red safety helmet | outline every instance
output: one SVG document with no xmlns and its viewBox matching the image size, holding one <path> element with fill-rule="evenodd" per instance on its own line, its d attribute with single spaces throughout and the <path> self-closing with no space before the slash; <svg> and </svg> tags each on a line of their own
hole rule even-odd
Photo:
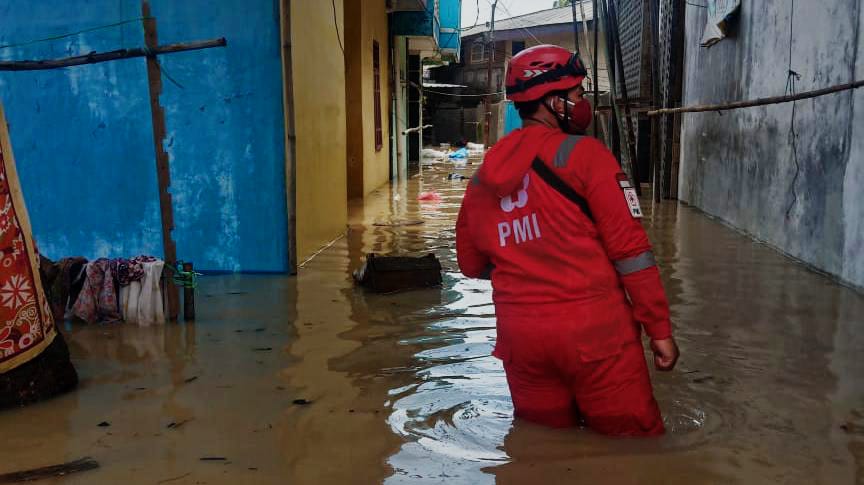
<svg viewBox="0 0 864 485">
<path fill-rule="evenodd" d="M 515 102 L 526 102 L 540 99 L 551 92 L 571 89 L 581 84 L 587 73 L 578 55 L 558 46 L 552 45 L 539 45 L 521 51 L 510 59 L 506 79 L 506 90 L 507 98 Z"/>
</svg>

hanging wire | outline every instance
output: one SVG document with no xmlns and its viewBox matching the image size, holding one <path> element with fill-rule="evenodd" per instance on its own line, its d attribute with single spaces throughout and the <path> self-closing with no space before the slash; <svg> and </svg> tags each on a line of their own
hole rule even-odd
<svg viewBox="0 0 864 485">
<path fill-rule="evenodd" d="M 791 158 L 795 166 L 795 172 L 791 186 L 792 198 L 786 212 L 786 218 L 789 219 L 791 213 L 798 201 L 797 184 L 800 176 L 801 168 L 798 156 L 798 148 L 797 144 L 798 138 L 796 127 L 797 101 L 792 101 L 792 111 L 788 136 L 792 151 Z M 795 95 L 797 90 L 797 82 L 801 80 L 801 75 L 792 69 L 792 48 L 794 36 L 794 0 L 792 0 L 790 10 L 789 57 L 786 90 L 786 95 Z"/>
<path fill-rule="evenodd" d="M 429 93 L 446 96 L 457 97 L 477 97 L 494 96 L 501 95 L 505 94 L 505 91 L 501 91 L 497 92 L 480 94 L 463 94 L 449 93 L 437 91 L 432 90 L 424 88 L 422 93 Z"/>
<path fill-rule="evenodd" d="M 504 20 L 510 20 L 515 22 L 520 17 L 514 16 L 507 6 L 504 4 L 503 0 L 497 0 L 502 8 L 510 17 L 507 19 L 501 19 Z M 539 44 L 543 44 L 543 42 L 538 39 L 531 31 L 524 27 L 524 22 L 519 28 L 524 31 L 530 36 Z M 491 4 L 491 0 L 487 0 Z"/>
<path fill-rule="evenodd" d="M 140 17 L 110 24 L 102 25 L 82 30 L 49 37 L 36 39 L 23 42 L 0 45 L 0 49 L 26 46 L 38 43 L 52 41 L 76 36 L 82 34 L 115 27 L 136 22 L 153 19 L 153 17 Z"/>
<path fill-rule="evenodd" d="M 340 49 L 344 55 L 345 51 L 341 36 L 339 31 L 337 15 L 336 9 L 335 0 L 331 0 L 332 7 L 333 11 L 333 17 L 335 30 L 338 43 L 339 43 Z"/>
</svg>

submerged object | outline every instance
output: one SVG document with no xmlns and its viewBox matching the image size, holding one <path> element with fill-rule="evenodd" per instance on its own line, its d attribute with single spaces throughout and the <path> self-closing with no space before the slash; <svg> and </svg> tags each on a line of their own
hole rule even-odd
<svg viewBox="0 0 864 485">
<path fill-rule="evenodd" d="M 373 253 L 368 255 L 365 264 L 353 273 L 355 281 L 362 286 L 372 291 L 380 293 L 388 293 L 407 290 L 440 286 L 442 282 L 442 267 L 437 257 L 433 253 L 420 257 L 380 256 Z"/>
</svg>

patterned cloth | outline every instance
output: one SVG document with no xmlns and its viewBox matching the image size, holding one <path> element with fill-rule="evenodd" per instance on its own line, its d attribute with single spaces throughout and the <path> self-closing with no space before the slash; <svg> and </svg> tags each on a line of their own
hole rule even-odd
<svg viewBox="0 0 864 485">
<path fill-rule="evenodd" d="M 42 277 L 51 309 L 55 322 L 64 320 L 67 311 L 76 300 L 81 288 L 80 283 L 76 288 L 75 281 L 87 263 L 87 259 L 80 257 L 65 258 L 55 263 L 43 257 L 41 260 L 43 267 Z"/>
<path fill-rule="evenodd" d="M 89 323 L 111 322 L 120 320 L 117 292 L 111 261 L 105 258 L 101 258 L 89 263 L 86 268 L 86 274 L 83 287 L 72 309 L 73 315 Z"/>
<path fill-rule="evenodd" d="M 49 306 L 43 291 L 39 270 L 39 257 L 33 242 L 31 229 L 11 151 L 3 110 L 0 105 L 0 374 L 10 371 L 40 355 L 56 336 L 56 330 Z"/>
</svg>

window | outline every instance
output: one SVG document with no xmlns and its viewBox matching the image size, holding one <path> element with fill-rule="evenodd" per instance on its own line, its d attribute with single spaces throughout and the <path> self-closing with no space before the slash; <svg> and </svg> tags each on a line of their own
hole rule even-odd
<svg viewBox="0 0 864 485">
<path fill-rule="evenodd" d="M 485 48 L 483 42 L 476 42 L 471 45 L 471 63 L 480 63 L 486 61 Z"/>
<path fill-rule="evenodd" d="M 381 108 L 381 93 L 380 70 L 380 54 L 379 43 L 373 40 L 373 65 L 374 87 L 374 113 L 375 135 L 375 147 L 376 151 L 380 151 L 383 147 L 382 111 Z"/>
<path fill-rule="evenodd" d="M 511 51 L 511 55 L 515 56 L 518 53 L 526 48 L 525 42 L 523 41 L 513 41 L 512 44 Z"/>
</svg>

